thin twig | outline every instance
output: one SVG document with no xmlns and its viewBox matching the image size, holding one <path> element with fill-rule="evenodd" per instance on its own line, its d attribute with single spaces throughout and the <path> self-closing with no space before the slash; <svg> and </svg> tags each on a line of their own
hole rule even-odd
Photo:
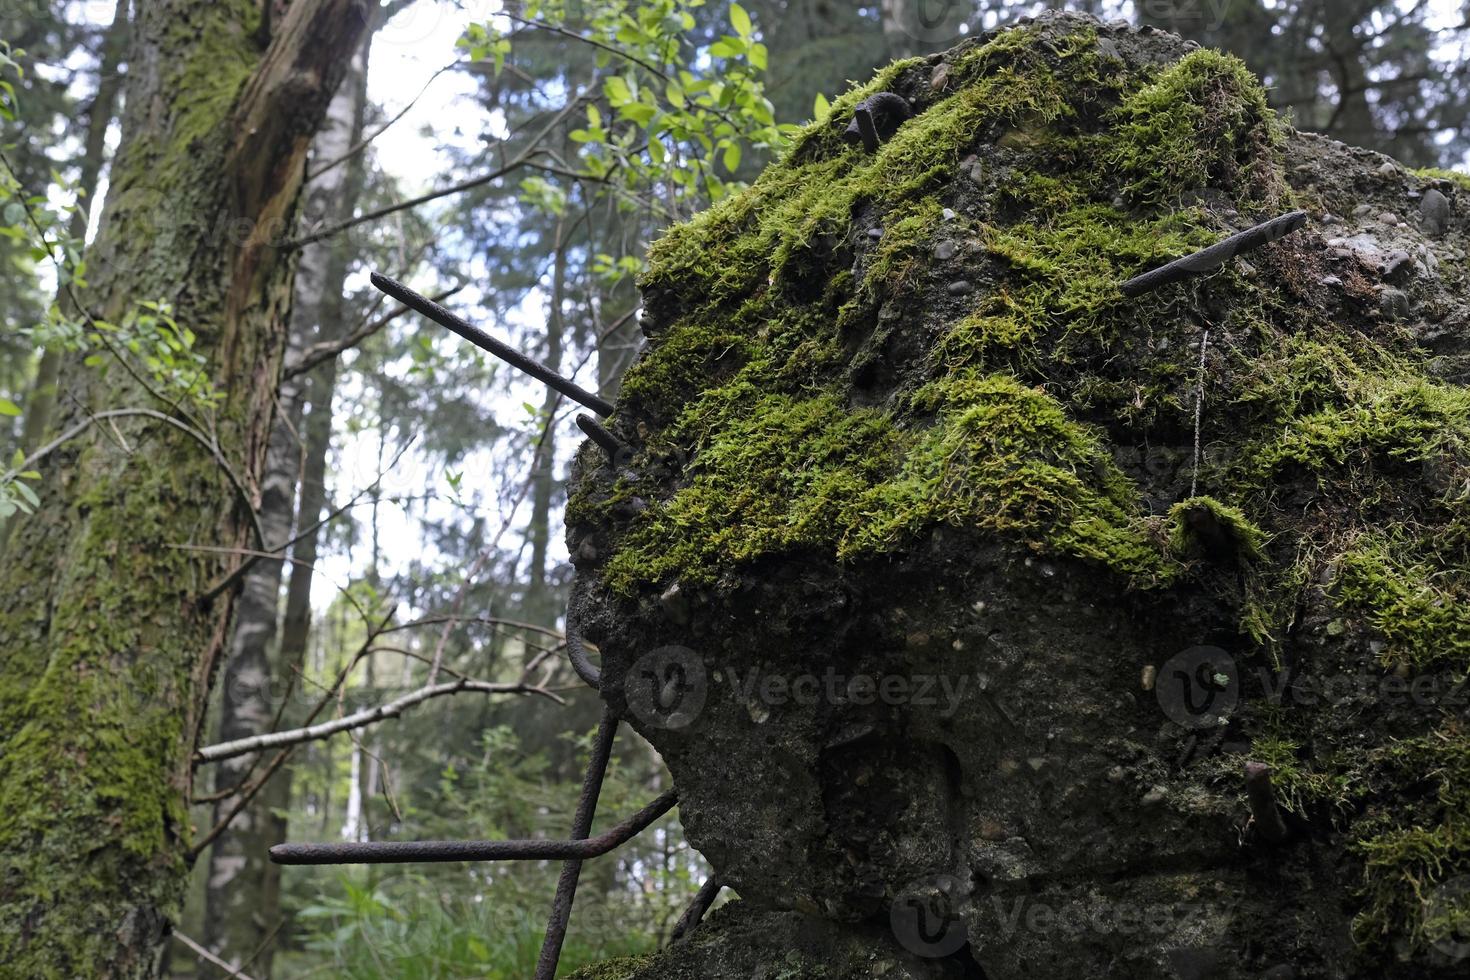
<svg viewBox="0 0 1470 980">
<path fill-rule="evenodd" d="M 265 770 L 241 792 L 230 811 L 214 825 L 208 833 L 190 848 L 190 859 L 196 859 L 228 827 L 291 756 L 298 744 L 290 744 L 277 752 Z M 331 701 L 335 691 L 343 685 L 353 670 L 396 613 L 396 607 L 388 610 L 382 619 L 368 628 L 366 640 L 338 673 L 332 684 L 314 706 L 305 721 L 309 726 Z M 196 756 L 193 764 L 199 764 Z"/>
<path fill-rule="evenodd" d="M 584 96 L 580 90 L 530 142 L 520 153 L 508 163 L 489 173 L 440 190 L 432 191 L 409 200 L 384 207 L 360 216 L 345 220 L 327 228 L 287 243 L 286 250 L 294 250 L 335 235 L 361 224 L 379 219 L 441 198 L 486 185 L 517 170 L 528 161 L 546 152 L 539 147 L 540 142 L 581 103 Z"/>
<path fill-rule="evenodd" d="M 456 59 L 434 72 L 408 104 L 372 134 L 364 137 L 357 143 L 341 155 L 308 174 L 305 180 L 310 183 L 358 154 L 411 111 L 435 81 L 445 73 L 467 63 L 462 59 Z"/>
<path fill-rule="evenodd" d="M 131 408 L 106 410 L 89 416 L 28 456 L 17 466 L 0 475 L 0 483 L 7 482 L 21 473 L 34 468 L 37 463 L 94 425 L 102 421 L 122 417 L 145 417 L 171 425 L 188 435 L 209 450 L 218 465 L 230 480 L 251 520 L 257 538 L 261 545 L 265 545 L 264 533 L 243 483 L 215 444 L 205 435 L 184 421 L 151 409 Z"/>
<path fill-rule="evenodd" d="M 1197 497 L 1199 468 L 1201 457 L 1201 435 L 1207 348 L 1210 330 L 1206 329 L 1203 334 L 1200 346 L 1200 356 L 1195 395 L 1194 418 L 1194 450 L 1190 497 Z"/>
<path fill-rule="evenodd" d="M 306 529 L 274 548 L 267 547 L 262 541 L 262 550 L 246 555 L 247 560 L 204 593 L 200 601 L 207 603 L 228 589 L 241 578 L 260 560 L 287 560 L 284 554 L 296 544 L 313 534 L 355 505 L 365 496 L 379 486 L 384 476 L 393 469 L 412 445 L 416 442 L 417 436 L 413 436 L 401 447 L 387 468 L 378 474 L 373 483 L 359 491 L 353 498 Z"/>
<path fill-rule="evenodd" d="M 230 964 L 216 956 L 204 947 L 180 932 L 175 931 L 172 936 L 203 960 L 227 972 L 227 978 L 238 978 L 238 980 L 253 980 L 249 976 L 241 972 Z"/>
<path fill-rule="evenodd" d="M 319 343 L 309 348 L 294 362 L 285 366 L 283 370 L 283 380 L 288 380 L 313 369 L 320 364 L 336 357 L 360 344 L 380 331 L 395 320 L 411 311 L 409 307 L 401 305 L 390 312 L 378 318 L 365 323 L 347 336 L 338 340 Z M 431 297 L 438 303 L 450 298 L 465 288 L 464 283 Z"/>
</svg>

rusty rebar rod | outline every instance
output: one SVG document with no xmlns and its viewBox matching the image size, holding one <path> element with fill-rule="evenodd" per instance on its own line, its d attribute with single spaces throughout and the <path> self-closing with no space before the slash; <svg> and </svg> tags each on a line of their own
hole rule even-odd
<svg viewBox="0 0 1470 980">
<path fill-rule="evenodd" d="M 880 138 L 870 109 L 864 105 L 860 105 L 855 111 L 854 118 L 865 152 L 870 154 L 876 152 L 880 146 Z"/>
<path fill-rule="evenodd" d="M 576 418 L 576 424 L 587 437 L 604 450 L 613 466 L 617 466 L 624 453 L 624 445 L 620 442 L 600 423 L 589 415 L 579 414 Z"/>
<path fill-rule="evenodd" d="M 1120 287 L 1125 296 L 1136 297 L 1170 284 L 1217 270 L 1239 255 L 1280 239 L 1300 229 L 1307 223 L 1308 215 L 1305 211 L 1294 211 L 1241 232 L 1205 249 L 1129 280 Z"/>
<path fill-rule="evenodd" d="M 425 862 L 591 859 L 608 853 L 636 836 L 677 804 L 677 792 L 669 789 L 624 821 L 597 837 L 580 840 L 543 840 L 375 842 L 334 844 L 281 844 L 271 848 L 270 857 L 274 863 L 288 865 L 375 864 Z"/>
<path fill-rule="evenodd" d="M 561 394 L 605 417 L 613 414 L 614 408 L 612 404 L 485 332 L 432 300 L 413 291 L 392 278 L 373 272 L 370 279 L 376 288 L 424 316 L 441 325 L 528 375 L 540 381 Z"/>
<path fill-rule="evenodd" d="M 1248 801 L 1254 824 L 1262 838 L 1270 843 L 1277 844 L 1284 842 L 1288 836 L 1288 830 L 1277 804 L 1269 765 L 1249 760 L 1245 765 L 1245 779 Z"/>
<path fill-rule="evenodd" d="M 609 705 L 604 705 L 573 823 L 570 837 L 573 841 L 585 839 L 590 833 L 618 724 L 617 716 Z M 571 858 L 564 863 L 560 873 L 546 931 L 534 974 L 535 980 L 555 980 L 558 962 L 569 922 L 582 864 L 581 859 Z"/>
<path fill-rule="evenodd" d="M 600 668 L 593 664 L 587 654 L 577 623 L 577 610 L 579 605 L 581 578 L 574 578 L 568 599 L 565 620 L 565 637 L 569 660 L 574 670 L 582 681 L 595 690 L 600 690 L 601 674 Z"/>
<path fill-rule="evenodd" d="M 670 943 L 679 941 L 700 922 L 725 885 L 720 874 L 713 874 L 703 884 L 672 930 L 670 938 Z"/>
</svg>

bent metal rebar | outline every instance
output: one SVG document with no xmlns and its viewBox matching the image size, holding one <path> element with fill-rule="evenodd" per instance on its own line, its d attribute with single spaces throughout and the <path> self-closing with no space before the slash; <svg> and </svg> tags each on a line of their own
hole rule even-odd
<svg viewBox="0 0 1470 980">
<path fill-rule="evenodd" d="M 584 778 L 569 837 L 564 840 L 535 839 L 476 841 L 389 841 L 311 844 L 280 844 L 270 849 L 270 860 L 281 865 L 317 865 L 473 861 L 563 860 L 534 976 L 536 980 L 554 980 L 571 913 L 583 861 L 603 855 L 627 843 L 677 805 L 677 790 L 669 789 L 616 826 L 593 838 L 590 833 L 620 718 L 611 705 L 605 704 Z M 381 291 L 605 418 L 613 413 L 614 405 L 480 330 L 443 307 L 386 276 L 374 273 L 371 281 Z M 601 673 L 588 656 L 573 615 L 580 584 L 574 582 L 567 614 L 567 648 L 574 671 L 592 690 L 600 690 Z M 713 877 L 696 895 L 679 922 L 680 937 L 701 919 L 722 885 Z M 577 425 L 615 460 L 624 447 L 590 416 L 579 416 Z"/>
</svg>

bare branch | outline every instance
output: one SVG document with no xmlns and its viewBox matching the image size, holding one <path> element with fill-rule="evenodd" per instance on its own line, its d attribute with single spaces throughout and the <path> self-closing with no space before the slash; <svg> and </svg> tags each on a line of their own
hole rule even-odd
<svg viewBox="0 0 1470 980">
<path fill-rule="evenodd" d="M 374 132 L 362 139 L 339 157 L 325 163 L 315 170 L 309 173 L 306 179 L 310 183 L 358 154 L 400 120 L 415 107 L 434 81 L 447 72 L 466 63 L 461 59 L 457 59 L 434 72 L 414 97 L 406 106 Z"/>
<path fill-rule="evenodd" d="M 488 184 L 519 169 L 530 160 L 545 152 L 540 146 L 542 140 L 581 103 L 585 93 L 579 91 L 530 142 L 519 154 L 508 163 L 485 175 L 436 191 L 432 191 L 411 200 L 383 207 L 364 215 L 352 218 L 289 243 L 287 249 L 296 249 L 340 233 L 362 224 L 448 196 Z"/>
<path fill-rule="evenodd" d="M 172 936 L 194 953 L 202 960 L 226 971 L 226 980 L 230 978 L 238 978 L 238 980 L 253 980 L 248 975 L 233 967 L 227 962 L 214 955 L 204 947 L 180 932 L 175 931 Z"/>
<path fill-rule="evenodd" d="M 283 380 L 288 380 L 313 369 L 321 363 L 336 357 L 360 344 L 406 313 L 411 312 L 409 307 L 401 305 L 385 315 L 365 323 L 344 338 L 316 344 L 304 351 L 300 357 L 283 368 Z M 443 302 L 465 288 L 463 283 L 432 297 L 437 302 Z"/>
<path fill-rule="evenodd" d="M 387 703 L 362 710 L 331 721 L 288 731 L 267 733 L 205 747 L 195 754 L 198 762 L 215 762 L 271 748 L 324 739 L 336 734 L 364 727 L 383 720 L 396 717 L 409 707 L 434 698 L 470 691 L 492 694 L 536 694 L 565 705 L 564 699 L 544 689 L 521 683 L 492 683 L 480 681 L 459 680 L 422 688 Z"/>
</svg>

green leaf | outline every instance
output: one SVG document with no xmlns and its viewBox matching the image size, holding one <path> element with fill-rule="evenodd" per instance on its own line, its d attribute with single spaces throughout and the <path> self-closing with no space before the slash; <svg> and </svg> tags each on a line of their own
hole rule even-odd
<svg viewBox="0 0 1470 980">
<path fill-rule="evenodd" d="M 831 111 L 831 106 L 829 101 L 824 94 L 818 92 L 815 98 L 814 111 L 814 121 L 820 121 L 828 117 Z"/>
<path fill-rule="evenodd" d="M 747 11 L 737 3 L 731 3 L 730 16 L 732 25 L 738 34 L 744 38 L 749 38 L 753 31 L 751 19 Z"/>
<path fill-rule="evenodd" d="M 31 470 L 27 470 L 17 474 L 20 479 L 38 481 L 42 479 L 42 475 L 39 471 Z"/>
<path fill-rule="evenodd" d="M 737 171 L 741 161 L 741 145 L 737 142 L 731 142 L 725 148 L 723 156 L 723 161 L 726 168 L 732 174 Z"/>
<path fill-rule="evenodd" d="M 26 457 L 23 451 L 19 448 L 17 448 L 14 453 L 10 466 L 11 469 L 15 469 L 23 465 Z"/>
<path fill-rule="evenodd" d="M 756 43 L 751 46 L 748 56 L 750 63 L 754 68 L 764 71 L 768 65 L 768 51 L 765 45 L 761 43 Z"/>
<path fill-rule="evenodd" d="M 23 483 L 12 483 L 15 491 L 22 500 L 32 508 L 36 507 L 39 503 L 39 499 L 35 492 L 28 486 Z"/>
<path fill-rule="evenodd" d="M 741 39 L 725 36 L 711 46 L 710 50 L 711 56 L 726 58 L 733 58 L 738 57 L 745 53 L 746 45 Z"/>
<path fill-rule="evenodd" d="M 0 398 L 0 416 L 7 416 L 14 417 L 22 415 L 21 410 L 14 402 L 4 398 Z"/>
<path fill-rule="evenodd" d="M 612 76 L 604 81 L 604 92 L 612 104 L 616 107 L 633 100 L 633 96 L 629 86 L 625 79 L 620 76 Z"/>
<path fill-rule="evenodd" d="M 624 117 L 640 126 L 647 126 L 657 114 L 657 108 L 641 102 L 632 102 L 620 108 L 620 114 Z"/>
</svg>

